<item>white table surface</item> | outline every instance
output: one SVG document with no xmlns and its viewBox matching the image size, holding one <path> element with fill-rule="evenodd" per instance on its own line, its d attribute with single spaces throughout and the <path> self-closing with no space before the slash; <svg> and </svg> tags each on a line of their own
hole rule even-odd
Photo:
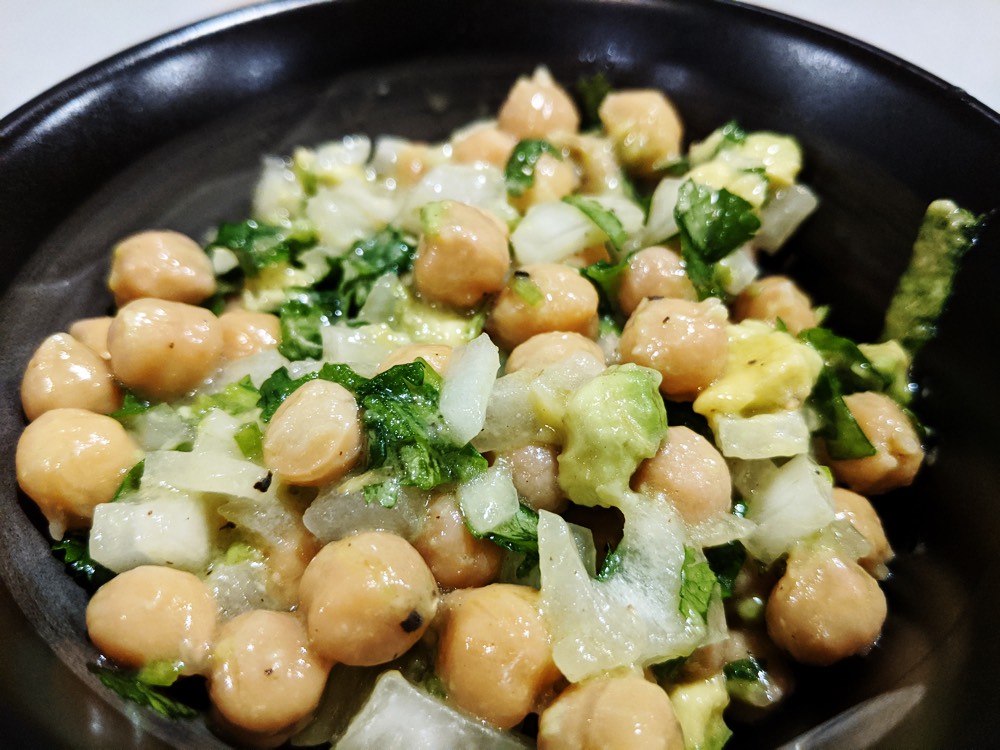
<svg viewBox="0 0 1000 750">
<path fill-rule="evenodd" d="M 113 54 L 166 31 L 250 3 L 245 0 L 0 0 L 0 117 L 7 114 L 65 78 Z M 761 0 L 755 4 L 798 16 L 869 42 L 919 66 L 966 91 L 995 110 L 1000 111 L 1000 0 Z"/>
</svg>

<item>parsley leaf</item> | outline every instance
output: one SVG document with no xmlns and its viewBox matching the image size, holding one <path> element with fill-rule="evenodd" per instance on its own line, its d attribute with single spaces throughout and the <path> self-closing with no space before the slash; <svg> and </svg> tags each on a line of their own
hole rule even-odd
<svg viewBox="0 0 1000 750">
<path fill-rule="evenodd" d="M 704 549 L 707 561 L 720 586 L 722 598 L 729 598 L 733 592 L 736 578 L 740 571 L 746 558 L 746 550 L 737 539 L 728 543 Z"/>
<path fill-rule="evenodd" d="M 621 255 L 628 240 L 628 236 L 621 222 L 612 210 L 606 208 L 595 200 L 574 194 L 566 196 L 561 201 L 575 207 L 587 216 L 607 237 L 615 252 L 616 257 Z"/>
<path fill-rule="evenodd" d="M 613 91 L 613 87 L 603 72 L 600 71 L 591 76 L 578 78 L 575 89 L 580 101 L 581 124 L 583 128 L 595 127 L 600 125 L 599 108 L 606 96 Z"/>
<path fill-rule="evenodd" d="M 86 532 L 72 531 L 64 536 L 62 540 L 53 544 L 51 548 L 53 554 L 63 562 L 74 581 L 88 592 L 93 593 L 105 583 L 113 578 L 116 574 L 93 560 L 90 556 L 89 549 L 88 536 Z"/>
<path fill-rule="evenodd" d="M 181 718 L 188 719 L 196 717 L 199 712 L 192 707 L 170 697 L 159 687 L 141 681 L 137 675 L 90 663 L 87 668 L 97 676 L 104 685 L 125 699 L 150 708 L 165 717 L 173 719 Z"/>
<path fill-rule="evenodd" d="M 507 191 L 509 195 L 517 197 L 521 196 L 534 185 L 536 165 L 545 153 L 562 160 L 562 153 L 548 141 L 540 139 L 526 139 L 518 142 L 511 154 L 505 166 L 504 174 Z"/>
<path fill-rule="evenodd" d="M 701 299 L 712 296 L 724 297 L 725 293 L 716 277 L 714 265 L 753 237 L 760 226 L 760 220 L 749 202 L 725 189 L 715 190 L 688 180 L 681 185 L 675 210 L 675 217 L 679 230 L 682 253 L 687 272 Z"/>
<path fill-rule="evenodd" d="M 719 584 L 708 562 L 696 560 L 696 554 L 693 548 L 685 546 L 684 551 L 684 560 L 681 571 L 681 579 L 679 605 L 679 609 L 682 615 L 688 618 L 698 617 L 707 622 L 707 615 L 712 595 Z"/>
</svg>

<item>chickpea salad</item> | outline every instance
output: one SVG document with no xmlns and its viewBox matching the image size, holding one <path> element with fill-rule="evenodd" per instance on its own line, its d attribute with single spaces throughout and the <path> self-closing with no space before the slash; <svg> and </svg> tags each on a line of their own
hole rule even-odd
<svg viewBox="0 0 1000 750">
<path fill-rule="evenodd" d="M 90 594 L 86 630 L 100 657 L 89 668 L 120 695 L 181 721 L 203 714 L 212 731 L 233 745 L 359 748 L 720 748 L 794 691 L 794 662 L 821 667 L 876 649 L 888 610 L 883 589 L 894 553 L 871 498 L 912 484 L 924 461 L 924 432 L 912 411 L 911 361 L 935 330 L 961 256 L 974 242 L 980 219 L 945 199 L 930 205 L 877 343 L 854 342 L 824 326 L 825 313 L 792 278 L 761 271 L 819 204 L 814 192 L 798 181 L 804 153 L 794 137 L 727 124 L 691 143 L 674 104 L 659 90 L 615 90 L 601 74 L 567 89 L 541 68 L 514 83 L 494 119 L 473 122 L 437 143 L 357 134 L 264 160 L 249 219 L 221 225 L 198 240 L 161 227 L 123 238 L 111 251 L 109 282 L 115 313 L 82 320 L 40 342 L 25 371 L 20 394 L 27 423 L 16 449 L 17 482 L 47 520 L 55 552 Z"/>
</svg>

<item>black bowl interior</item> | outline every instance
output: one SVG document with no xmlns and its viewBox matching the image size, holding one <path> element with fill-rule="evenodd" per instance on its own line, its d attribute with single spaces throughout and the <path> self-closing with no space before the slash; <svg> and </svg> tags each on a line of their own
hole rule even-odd
<svg viewBox="0 0 1000 750">
<path fill-rule="evenodd" d="M 103 285 L 111 243 L 136 229 L 166 226 L 198 236 L 217 222 L 244 218 L 261 156 L 357 132 L 438 139 L 463 122 L 495 112 L 512 80 L 543 62 L 569 86 L 580 76 L 603 70 L 615 85 L 660 87 L 677 102 L 692 139 L 735 117 L 747 128 L 786 131 L 801 139 L 808 160 L 804 180 L 819 192 L 823 205 L 775 265 L 800 278 L 817 303 L 831 305 L 833 326 L 863 340 L 873 338 L 927 202 L 947 196 L 979 213 L 1000 207 L 1000 117 L 946 84 L 852 40 L 767 12 L 726 2 L 539 0 L 455 4 L 440 0 L 406 4 L 383 0 L 300 1 L 254 7 L 167 36 L 92 68 L 22 108 L 0 124 L 0 248 L 6 269 L 0 306 L 2 361 L 0 524 L 0 623 L 6 675 L 0 683 L 0 721 L 13 745 L 39 747 L 222 747 L 199 722 L 171 723 L 118 701 L 85 668 L 94 657 L 83 624 L 84 596 L 50 555 L 39 515 L 15 488 L 12 453 L 22 424 L 17 382 L 36 343 L 80 317 L 104 313 L 111 301 Z M 738 734 L 732 747 L 775 747 L 839 715 L 798 747 L 987 747 L 1000 743 L 996 726 L 1000 563 L 993 551 L 1000 524 L 993 500 L 1000 482 L 1000 398 L 992 385 L 998 357 L 990 339 L 1000 324 L 992 283 L 1000 276 L 1000 237 L 994 221 L 967 260 L 939 337 L 921 356 L 918 370 L 926 392 L 917 408 L 934 430 L 933 460 L 913 488 L 878 500 L 899 556 L 887 587 L 891 610 L 884 637 L 872 654 L 823 671 L 802 670 L 799 690 L 780 714 Z"/>
</svg>

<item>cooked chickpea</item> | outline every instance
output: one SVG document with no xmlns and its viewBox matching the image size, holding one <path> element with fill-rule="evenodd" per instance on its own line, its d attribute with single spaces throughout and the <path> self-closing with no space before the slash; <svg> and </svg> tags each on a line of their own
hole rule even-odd
<svg viewBox="0 0 1000 750">
<path fill-rule="evenodd" d="M 192 573 L 156 565 L 145 565 L 121 573 L 100 588 L 91 599 L 86 610 L 86 621 L 89 637 L 103 655 L 126 667 L 138 668 L 158 662 L 180 662 L 183 674 L 198 674 L 206 668 L 216 625 L 216 603 L 206 585 Z"/>
<path fill-rule="evenodd" d="M 501 454 L 500 458 L 509 465 L 513 482 L 519 496 L 534 510 L 546 510 L 556 513 L 561 513 L 569 503 L 558 482 L 558 451 L 554 446 L 539 444 L 530 444 Z"/>
<path fill-rule="evenodd" d="M 567 160 L 563 160 L 549 154 L 543 154 L 535 164 L 533 184 L 519 196 L 512 196 L 510 201 L 513 206 L 523 213 L 531 206 L 540 203 L 559 200 L 575 191 L 579 185 L 579 179 L 572 163 Z"/>
<path fill-rule="evenodd" d="M 398 185 L 406 187 L 415 185 L 428 170 L 431 159 L 430 149 L 425 143 L 411 142 L 401 146 L 398 152 L 392 175 Z"/>
<path fill-rule="evenodd" d="M 503 550 L 490 540 L 476 538 L 467 527 L 461 511 L 453 495 L 440 494 L 431 501 L 424 525 L 412 544 L 423 558 L 440 586 L 445 589 L 456 589 L 482 586 L 492 582 L 498 577 L 503 560 Z"/>
<path fill-rule="evenodd" d="M 387 370 L 396 365 L 411 363 L 420 358 L 424 359 L 437 374 L 443 375 L 447 368 L 453 350 L 451 346 L 440 344 L 421 344 L 417 343 L 403 346 L 393 352 L 379 367 L 379 373 Z"/>
<path fill-rule="evenodd" d="M 728 342 L 726 326 L 727 322 L 727 310 L 717 298 L 709 298 L 701 302 L 676 299 L 647 299 L 641 302 L 624 326 L 619 345 L 622 362 L 631 362 L 657 370 L 662 376 L 660 390 L 669 398 L 677 400 L 690 400 L 722 374 L 726 364 Z"/>
<path fill-rule="evenodd" d="M 110 356 L 107 345 L 109 328 L 113 319 L 111 316 L 101 316 L 79 320 L 70 325 L 68 332 L 71 336 L 91 349 L 104 360 L 109 360 Z"/>
<path fill-rule="evenodd" d="M 343 476 L 357 463 L 362 453 L 362 428 L 356 399 L 347 389 L 336 383 L 317 379 L 305 383 L 290 394 L 274 413 L 263 437 L 263 453 L 265 465 L 291 484 L 313 486 L 328 483 Z"/>
<path fill-rule="evenodd" d="M 61 539 L 66 528 L 89 528 L 95 505 L 111 500 L 125 475 L 142 457 L 142 452 L 118 422 L 110 417 L 75 408 L 60 408 L 47 411 L 26 427 L 18 441 L 15 460 L 17 481 L 21 488 L 37 505 L 50 523 L 50 532 L 54 539 Z"/>
<path fill-rule="evenodd" d="M 698 296 L 686 273 L 684 263 L 678 254 L 669 248 L 658 246 L 652 246 L 643 249 L 632 255 L 622 276 L 618 294 L 618 301 L 624 313 L 630 315 L 644 298 L 658 298 L 662 297 L 696 301 Z"/>
<path fill-rule="evenodd" d="M 436 613 L 438 602 L 438 589 L 433 574 L 416 549 L 403 538 L 386 532 L 366 532 L 327 544 L 309 564 L 301 580 L 301 610 L 306 616 L 310 641 L 315 651 L 328 660 L 356 666 L 368 666 L 385 663 L 403 654 L 420 639 Z"/>
<path fill-rule="evenodd" d="M 836 478 L 850 489 L 865 495 L 877 495 L 912 483 L 923 461 L 924 452 L 915 429 L 907 416 L 895 401 L 886 395 L 874 392 L 861 392 L 845 396 L 844 401 L 860 427 L 877 451 L 874 455 L 862 458 L 830 461 L 830 466 Z"/>
<path fill-rule="evenodd" d="M 843 558 L 826 549 L 819 549 L 799 554 L 794 550 L 789 556 L 785 572 L 768 599 L 766 606 L 766 619 L 768 632 L 773 641 L 799 662 L 814 665 L 827 665 L 849 656 L 866 652 L 877 641 L 887 614 L 886 599 L 877 582 L 857 563 Z"/>
<path fill-rule="evenodd" d="M 593 285 L 574 269 L 564 264 L 552 263 L 527 264 L 517 272 L 524 280 L 533 283 L 539 292 L 540 300 L 525 300 L 510 286 L 504 287 L 491 310 L 487 323 L 487 330 L 500 347 L 508 351 L 535 335 L 552 331 L 575 332 L 589 338 L 596 337 L 598 325 L 598 295 Z"/>
<path fill-rule="evenodd" d="M 519 139 L 542 138 L 561 132 L 576 132 L 579 128 L 579 115 L 571 98 L 561 86 L 555 82 L 547 70 L 539 68 L 531 78 L 521 77 L 514 84 L 498 113 L 498 125 L 501 129 L 514 135 Z"/>
<path fill-rule="evenodd" d="M 605 360 L 604 352 L 594 340 L 575 332 L 551 331 L 535 335 L 519 344 L 511 351 L 506 363 L 505 372 L 510 373 L 523 369 L 540 368 L 562 361 L 580 353 L 589 355 L 603 364 Z"/>
<path fill-rule="evenodd" d="M 867 498 L 849 490 L 837 487 L 833 491 L 833 503 L 838 517 L 848 520 L 854 527 L 869 543 L 872 549 L 868 554 L 858 560 L 859 564 L 874 577 L 884 579 L 888 573 L 886 565 L 894 555 L 877 512 Z"/>
<path fill-rule="evenodd" d="M 491 165 L 503 171 L 518 141 L 516 137 L 491 125 L 484 125 L 465 132 L 455 139 L 452 144 L 452 157 L 457 162 L 467 164 L 480 164 Z"/>
<path fill-rule="evenodd" d="M 229 310 L 220 315 L 218 321 L 221 327 L 223 342 L 223 358 L 227 360 L 240 359 L 278 346 L 281 338 L 280 321 L 276 315 L 246 310 Z"/>
<path fill-rule="evenodd" d="M 538 739 L 538 750 L 682 750 L 685 746 L 681 728 L 667 693 L 658 685 L 634 674 L 623 674 L 597 677 L 568 687 L 540 716 Z"/>
<path fill-rule="evenodd" d="M 625 165 L 638 171 L 642 174 L 652 176 L 661 167 L 680 156 L 683 133 L 683 124 L 674 106 L 661 92 L 653 90 L 633 90 L 609 93 L 603 100 L 599 109 L 599 116 L 606 131 L 615 145 L 619 157 Z"/>
<path fill-rule="evenodd" d="M 91 349 L 68 334 L 61 333 L 50 336 L 41 343 L 29 361 L 21 383 L 20 395 L 23 409 L 28 419 L 33 420 L 46 411 L 62 407 L 75 407 L 103 414 L 109 414 L 121 406 L 122 394 L 106 361 Z"/>
<path fill-rule="evenodd" d="M 780 319 L 791 334 L 796 335 L 801 331 L 818 325 L 818 321 L 810 299 L 792 280 L 784 276 L 770 276 L 753 281 L 735 300 L 732 307 L 734 320 L 756 319 L 774 324 Z"/>
<path fill-rule="evenodd" d="M 492 584 L 486 587 L 462 590 L 449 595 L 438 647 L 436 670 L 444 685 L 449 702 L 501 728 L 512 728 L 535 709 L 540 699 L 561 676 L 553 661 L 548 631 L 538 608 L 538 592 L 530 587 L 507 584 Z"/>
<path fill-rule="evenodd" d="M 130 302 L 119 310 L 109 328 L 108 343 L 113 373 L 127 387 L 146 396 L 163 400 L 186 394 L 207 378 L 218 367 L 223 351 L 223 333 L 217 319 L 209 310 L 179 302 L 147 298 Z"/>
<path fill-rule="evenodd" d="M 300 616 L 294 613 L 263 610 L 252 610 L 231 619 L 220 628 L 212 653 L 209 691 L 214 710 L 227 733 L 244 745 L 260 747 L 278 747 L 309 720 L 319 704 L 330 668 L 310 647 L 305 627 Z"/>
<path fill-rule="evenodd" d="M 147 231 L 127 237 L 114 248 L 108 286 L 115 297 L 116 305 L 122 306 L 136 299 L 149 297 L 194 304 L 203 301 L 215 292 L 216 284 L 211 261 L 199 245 L 189 237 L 175 231 Z"/>
<path fill-rule="evenodd" d="M 661 494 L 673 504 L 686 523 L 694 525 L 728 512 L 732 502 L 731 476 L 726 462 L 711 442 L 685 426 L 671 426 L 666 437 L 654 456 L 642 462 L 632 478 L 632 486 L 638 491 L 653 495 Z"/>
<path fill-rule="evenodd" d="M 413 268 L 414 286 L 421 295 L 429 300 L 460 308 L 471 308 L 480 302 L 484 296 L 498 291 L 503 288 L 510 266 L 507 227 L 482 209 L 455 201 L 443 201 L 424 207 L 425 230 L 420 238 Z"/>
</svg>

